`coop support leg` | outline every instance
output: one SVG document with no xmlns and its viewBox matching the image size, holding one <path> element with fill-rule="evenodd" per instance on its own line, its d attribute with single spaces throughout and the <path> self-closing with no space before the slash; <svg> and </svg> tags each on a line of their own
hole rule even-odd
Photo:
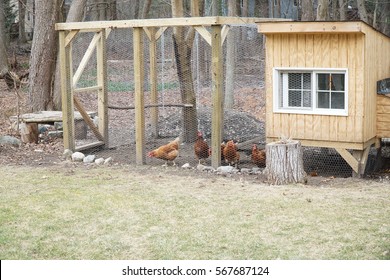
<svg viewBox="0 0 390 280">
<path fill-rule="evenodd" d="M 345 149 L 343 148 L 336 148 L 336 150 L 350 166 L 353 170 L 353 172 L 352 176 L 355 177 L 361 177 L 364 173 L 370 148 L 370 145 L 363 150 L 353 150 L 352 154 Z"/>
</svg>

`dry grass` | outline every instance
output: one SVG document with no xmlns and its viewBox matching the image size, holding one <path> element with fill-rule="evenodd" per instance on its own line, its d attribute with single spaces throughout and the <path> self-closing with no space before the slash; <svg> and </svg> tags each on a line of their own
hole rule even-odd
<svg viewBox="0 0 390 280">
<path fill-rule="evenodd" d="M 170 169 L 131 166 L 106 168 L 62 167 L 41 168 L 0 166 L 0 259 L 390 259 L 390 187 L 383 183 L 361 180 L 345 180 L 342 186 L 315 187 L 298 185 L 294 186 L 267 186 L 243 178 L 239 181 L 228 178 L 204 175 L 194 177 L 194 172 L 180 171 L 174 172 Z"/>
</svg>

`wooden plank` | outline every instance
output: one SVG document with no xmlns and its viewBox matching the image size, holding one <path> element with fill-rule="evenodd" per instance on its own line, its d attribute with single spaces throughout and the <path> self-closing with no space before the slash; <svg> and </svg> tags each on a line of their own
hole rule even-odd
<svg viewBox="0 0 390 280">
<path fill-rule="evenodd" d="M 143 44 L 143 40 L 142 36 L 143 32 L 142 28 L 136 27 L 133 31 L 133 38 L 134 48 L 133 46 L 134 63 L 135 101 L 135 127 L 136 149 L 136 164 L 141 165 L 145 164 L 146 160 L 145 153 L 145 126 L 144 103 L 144 63 Z"/>
<path fill-rule="evenodd" d="M 75 134 L 74 121 L 73 95 L 71 81 L 72 71 L 71 48 L 72 44 L 65 45 L 66 31 L 61 31 L 63 32 L 59 32 L 59 56 L 60 64 L 61 86 L 62 105 L 63 127 L 63 137 L 64 149 L 69 149 L 74 151 L 75 145 L 74 138 Z"/>
<path fill-rule="evenodd" d="M 80 62 L 76 71 L 73 77 L 73 87 L 76 87 L 77 83 L 79 80 L 86 66 L 96 47 L 97 42 L 99 41 L 102 34 L 102 33 L 98 32 L 100 33 L 96 33 L 92 39 L 84 55 Z"/>
<path fill-rule="evenodd" d="M 212 39 L 211 41 L 212 53 L 212 118 L 211 148 L 213 152 L 211 156 L 211 163 L 212 167 L 217 168 L 221 163 L 221 151 L 220 147 L 222 140 L 223 118 L 223 66 L 223 62 L 221 42 L 222 41 L 221 34 L 221 26 L 217 25 L 212 25 Z"/>
<path fill-rule="evenodd" d="M 80 151 L 78 152 L 91 149 L 101 147 L 105 145 L 105 142 L 103 141 L 99 141 L 97 142 L 91 143 L 76 147 L 75 150 L 76 151 Z"/>
<path fill-rule="evenodd" d="M 361 150 L 370 145 L 371 145 L 375 143 L 376 138 L 371 139 L 371 140 L 364 143 L 349 142 L 335 141 L 322 141 L 320 140 L 302 139 L 297 138 L 293 140 L 299 140 L 303 146 L 314 147 L 338 148 L 347 149 Z M 267 143 L 280 140 L 279 137 L 267 137 Z"/>
<path fill-rule="evenodd" d="M 390 123 L 390 113 L 378 113 L 377 116 L 377 122 Z"/>
<path fill-rule="evenodd" d="M 359 171 L 359 166 L 358 162 L 354 156 L 349 152 L 345 149 L 341 148 L 335 148 L 336 150 L 343 158 L 354 171 L 354 172 L 358 173 Z"/>
<path fill-rule="evenodd" d="M 97 91 L 102 89 L 102 87 L 97 85 L 98 86 L 94 86 L 82 88 L 78 88 L 74 89 L 74 93 L 86 92 Z"/>
<path fill-rule="evenodd" d="M 320 22 L 316 21 L 304 22 L 286 22 L 280 21 L 278 22 L 274 21 L 272 22 L 262 22 L 258 23 L 258 32 L 266 34 L 274 34 L 289 33 L 287 34 L 298 33 L 313 34 L 318 33 L 322 34 L 329 33 L 363 33 L 362 25 L 365 23 L 359 21 L 341 22 Z"/>
<path fill-rule="evenodd" d="M 314 67 L 314 36 L 312 35 L 306 35 L 305 50 L 305 66 L 308 67 Z"/>
<path fill-rule="evenodd" d="M 229 25 L 225 25 L 222 27 L 221 36 L 221 44 L 222 46 L 229 32 L 230 28 L 230 26 Z"/>
<path fill-rule="evenodd" d="M 71 30 L 67 35 L 65 39 L 65 46 L 68 46 L 70 43 L 79 32 L 79 30 Z"/>
<path fill-rule="evenodd" d="M 73 77 L 73 87 L 76 87 L 77 83 L 81 76 L 87 64 L 95 49 L 97 44 L 100 39 L 102 33 L 101 32 L 97 32 L 92 39 L 82 59 L 81 60 L 79 65 Z M 108 37 L 111 31 L 111 29 L 106 29 L 105 34 L 105 38 L 109 38 Z M 99 30 L 102 31 L 102 29 Z"/>
<path fill-rule="evenodd" d="M 104 21 L 73 22 L 61 23 L 56 23 L 55 26 L 56 30 L 93 30 L 105 28 L 122 28 L 155 27 L 165 27 L 188 26 L 197 26 L 204 25 L 202 26 L 221 25 L 239 25 L 256 24 L 256 22 L 269 21 L 286 21 L 286 19 L 255 18 L 253 17 L 225 17 L 218 16 L 214 17 L 179 17 L 171 18 L 149 19 L 124 20 Z"/>
<path fill-rule="evenodd" d="M 107 64 L 106 41 L 106 33 L 105 29 L 103 29 L 99 40 L 96 46 L 97 70 L 97 83 L 99 87 L 98 94 L 98 128 L 100 133 L 103 137 L 105 143 L 108 147 L 109 138 L 108 127 L 108 101 L 107 78 Z"/>
<path fill-rule="evenodd" d="M 205 41 L 211 46 L 211 35 L 209 31 L 203 26 L 194 26 L 194 28 Z"/>
<path fill-rule="evenodd" d="M 75 95 L 73 95 L 73 97 L 74 105 L 82 116 L 85 123 L 89 126 L 96 137 L 99 141 L 104 141 L 104 137 L 103 136 L 95 125 L 91 118 L 90 118 L 88 113 L 84 108 L 81 103 Z"/>
</svg>

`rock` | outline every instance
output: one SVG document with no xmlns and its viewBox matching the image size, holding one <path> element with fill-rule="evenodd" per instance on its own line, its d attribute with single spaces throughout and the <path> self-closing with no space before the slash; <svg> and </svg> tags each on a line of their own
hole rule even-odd
<svg viewBox="0 0 390 280">
<path fill-rule="evenodd" d="M 186 163 L 180 167 L 184 168 L 182 169 L 190 169 L 191 167 L 189 163 Z"/>
<path fill-rule="evenodd" d="M 63 153 L 63 158 L 66 160 L 71 160 L 72 158 L 72 156 L 73 152 L 69 149 L 65 149 Z"/>
<path fill-rule="evenodd" d="M 95 160 L 95 164 L 100 165 L 102 165 L 104 162 L 104 158 L 99 158 Z"/>
<path fill-rule="evenodd" d="M 211 166 L 204 166 L 203 171 L 210 172 L 215 172 L 215 169 Z"/>
<path fill-rule="evenodd" d="M 61 122 L 54 122 L 54 126 L 56 130 L 63 130 L 63 123 Z"/>
<path fill-rule="evenodd" d="M 63 131 L 49 131 L 47 135 L 48 135 L 49 138 L 63 138 Z"/>
<path fill-rule="evenodd" d="M 198 164 L 196 168 L 198 169 L 196 170 L 203 171 L 206 166 L 202 165 L 203 164 Z"/>
<path fill-rule="evenodd" d="M 253 167 L 252 169 L 252 173 L 255 174 L 262 174 L 262 171 L 263 169 L 257 167 Z"/>
<path fill-rule="evenodd" d="M 73 153 L 71 157 L 73 161 L 80 162 L 82 162 L 85 157 L 86 156 L 82 153 L 80 152 L 77 152 Z"/>
<path fill-rule="evenodd" d="M 242 168 L 241 171 L 242 174 L 248 174 L 252 173 L 252 169 L 248 168 Z"/>
<path fill-rule="evenodd" d="M 113 160 L 112 157 L 107 158 L 104 162 L 104 165 L 108 165 L 112 164 Z"/>
<path fill-rule="evenodd" d="M 16 147 L 20 147 L 21 143 L 22 142 L 18 139 L 14 137 L 6 135 L 7 136 L 0 136 L 0 144 L 7 145 L 11 145 Z"/>
<path fill-rule="evenodd" d="M 89 155 L 85 157 L 84 156 L 83 161 L 85 163 L 93 163 L 95 160 L 96 156 L 94 155 Z"/>
<path fill-rule="evenodd" d="M 221 173 L 231 173 L 233 172 L 235 168 L 232 166 L 219 166 L 216 171 L 216 172 Z"/>
</svg>

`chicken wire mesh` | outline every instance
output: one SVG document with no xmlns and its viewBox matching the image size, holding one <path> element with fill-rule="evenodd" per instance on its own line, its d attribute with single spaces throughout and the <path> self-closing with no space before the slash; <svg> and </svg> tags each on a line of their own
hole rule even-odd
<svg viewBox="0 0 390 280">
<path fill-rule="evenodd" d="M 206 141 L 211 145 L 212 113 L 212 94 L 211 47 L 198 33 L 194 33 L 191 46 L 186 45 L 188 69 L 182 69 L 178 62 L 178 43 L 188 43 L 189 28 L 184 28 L 183 37 L 174 39 L 173 28 L 168 28 L 161 35 L 156 44 L 156 67 L 158 100 L 152 100 L 150 77 L 155 73 L 151 73 L 150 40 L 143 34 L 144 63 L 145 133 L 145 145 L 146 153 L 180 136 L 183 141 L 176 162 L 179 166 L 188 163 L 194 167 L 198 162 L 194 152 L 195 131 L 192 139 L 184 139 L 185 130 L 194 126 L 196 131 L 201 131 Z M 240 156 L 239 168 L 252 168 L 257 166 L 251 161 L 252 144 L 256 144 L 263 149 L 266 143 L 265 130 L 265 90 L 264 75 L 265 63 L 263 39 L 257 32 L 256 25 L 231 26 L 229 32 L 234 35 L 234 40 L 225 40 L 223 44 L 223 86 L 225 105 L 223 116 L 223 134 L 222 138 L 224 142 L 231 140 L 238 143 Z M 109 157 L 120 163 L 136 163 L 135 114 L 133 29 L 113 29 L 106 40 L 107 59 L 106 64 L 108 100 L 108 143 L 105 149 L 88 149 L 88 153 Z M 334 149 L 305 147 L 302 155 L 306 173 L 314 175 L 348 177 L 352 175 L 352 169 Z M 288 106 L 304 106 L 309 102 L 304 89 L 308 78 L 303 74 L 296 74 L 288 81 L 290 90 Z M 73 71 L 76 72 L 94 35 L 89 33 L 80 33 L 72 45 Z M 78 88 L 91 87 L 97 85 L 97 63 L 95 50 L 76 84 Z M 96 91 L 76 91 L 76 96 L 93 121 L 98 126 L 97 118 L 98 104 Z M 76 146 L 82 146 L 97 141 L 96 134 L 82 121 L 75 121 Z M 191 100 L 185 97 L 185 90 L 195 93 L 192 102 L 195 114 L 185 116 L 187 108 L 181 106 Z M 146 157 L 146 165 L 160 165 L 164 162 L 158 159 Z M 154 124 L 152 110 L 158 111 L 158 123 Z M 375 148 L 369 158 L 375 158 Z M 210 165 L 211 161 L 209 157 L 204 164 Z M 155 104 L 158 107 L 147 107 Z"/>
</svg>

